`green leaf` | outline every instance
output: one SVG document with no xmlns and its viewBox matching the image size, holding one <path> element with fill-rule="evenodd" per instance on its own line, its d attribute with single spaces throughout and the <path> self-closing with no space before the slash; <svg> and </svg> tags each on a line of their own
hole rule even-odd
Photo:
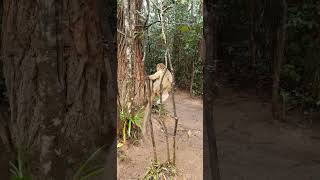
<svg viewBox="0 0 320 180">
<path fill-rule="evenodd" d="M 99 167 L 95 169 L 94 169 L 91 171 L 87 173 L 88 174 L 80 178 L 80 180 L 87 180 L 91 179 L 91 178 L 96 176 L 100 174 L 103 174 L 101 173 L 105 170 L 104 169 L 103 167 Z"/>
<path fill-rule="evenodd" d="M 132 121 L 133 120 L 129 119 L 128 126 L 128 133 L 127 131 L 129 138 L 131 135 L 131 129 Z"/>
<path fill-rule="evenodd" d="M 180 31 L 184 33 L 184 32 L 188 32 L 190 29 L 188 25 L 182 25 L 178 27 Z"/>
<path fill-rule="evenodd" d="M 83 170 L 86 168 L 90 161 L 92 161 L 102 150 L 105 146 L 105 145 L 101 147 L 92 154 L 86 161 L 76 172 L 73 178 L 75 180 L 79 177 Z"/>
</svg>

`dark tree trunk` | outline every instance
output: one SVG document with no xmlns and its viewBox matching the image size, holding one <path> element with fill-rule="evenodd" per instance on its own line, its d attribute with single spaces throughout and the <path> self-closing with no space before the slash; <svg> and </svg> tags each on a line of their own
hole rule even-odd
<svg viewBox="0 0 320 180">
<path fill-rule="evenodd" d="M 271 7 L 276 6 L 275 9 L 279 11 L 272 16 L 271 21 L 271 30 L 272 44 L 271 42 L 272 48 L 272 54 L 273 62 L 272 66 L 273 72 L 272 77 L 273 81 L 272 88 L 272 111 L 273 119 L 279 120 L 281 118 L 280 113 L 280 107 L 281 107 L 279 103 L 280 97 L 279 98 L 280 84 L 280 77 L 281 65 L 284 61 L 285 55 L 284 57 L 285 49 L 286 33 L 287 11 L 287 7 L 286 0 L 276 1 L 278 0 L 273 0 Z"/>
<path fill-rule="evenodd" d="M 104 144 L 110 144 L 114 141 L 116 112 L 115 80 L 116 60 L 108 53 L 113 53 L 105 43 L 111 43 L 112 39 L 103 40 L 106 28 L 102 26 L 101 8 L 99 0 L 90 0 L 86 1 L 74 0 L 67 1 L 57 0 L 29 1 L 31 0 L 14 1 L 4 0 L 4 8 L 2 40 L 2 52 L 4 67 L 4 74 L 9 94 L 11 117 L 9 124 L 12 135 L 14 148 L 28 152 L 35 161 L 33 167 L 33 179 L 71 179 L 68 170 L 79 166 L 79 162 L 83 162 L 92 151 Z M 40 172 L 34 169 L 40 164 Z"/>
<path fill-rule="evenodd" d="M 250 68 L 252 73 L 255 73 L 256 62 L 256 58 L 257 48 L 255 35 L 256 33 L 256 17 L 257 15 L 256 11 L 257 9 L 256 0 L 249 0 L 249 9 L 250 27 L 249 43 L 250 61 Z"/>
<path fill-rule="evenodd" d="M 215 127 L 214 122 L 213 110 L 215 94 L 216 86 L 216 70 L 217 48 L 217 18 L 216 9 L 217 1 L 204 0 L 204 28 L 205 50 L 205 54 L 204 77 L 204 98 L 203 102 L 204 110 L 204 125 L 203 123 L 204 131 L 204 138 L 205 140 L 207 136 L 208 141 L 204 141 L 204 157 L 207 157 L 209 159 L 204 161 L 204 167 L 205 179 L 220 180 L 220 175 L 219 171 L 216 141 Z M 206 163 L 209 161 L 208 165 Z M 207 173 L 211 175 L 206 174 Z"/>
</svg>

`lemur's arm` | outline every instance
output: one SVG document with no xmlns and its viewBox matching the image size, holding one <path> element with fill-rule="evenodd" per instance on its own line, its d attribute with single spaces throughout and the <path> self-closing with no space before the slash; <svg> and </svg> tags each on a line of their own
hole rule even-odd
<svg viewBox="0 0 320 180">
<path fill-rule="evenodd" d="M 158 71 L 152 75 L 149 76 L 149 79 L 154 80 L 155 80 L 161 77 L 162 71 Z"/>
</svg>

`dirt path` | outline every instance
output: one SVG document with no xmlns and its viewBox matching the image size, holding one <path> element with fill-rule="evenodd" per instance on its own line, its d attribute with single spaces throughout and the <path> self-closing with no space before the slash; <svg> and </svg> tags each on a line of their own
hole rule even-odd
<svg viewBox="0 0 320 180">
<path fill-rule="evenodd" d="M 305 128 L 289 125 L 286 123 L 271 123 L 271 108 L 269 99 L 264 100 L 249 94 L 239 93 L 227 88 L 220 91 L 221 93 L 215 104 L 215 115 L 219 161 L 220 161 L 221 180 L 320 180 L 320 125 L 314 124 L 312 128 Z M 177 103 L 177 110 L 180 120 L 177 139 L 178 149 L 177 165 L 180 171 L 178 180 L 188 179 L 195 180 L 202 180 L 202 114 L 202 101 L 198 99 L 192 99 L 185 93 L 180 92 L 176 95 Z M 138 179 L 146 172 L 145 168 L 149 165 L 152 158 L 152 147 L 150 141 L 147 144 L 129 147 L 127 151 L 127 159 L 119 163 L 118 169 L 119 175 L 119 179 L 124 180 Z M 155 127 L 157 136 L 158 154 L 164 162 L 166 153 L 165 139 L 158 123 L 155 123 Z M 298 114 L 288 116 L 290 122 L 295 122 L 301 121 L 304 119 Z M 173 121 L 168 121 L 169 131 L 173 132 Z M 168 101 L 167 109 L 171 108 L 171 101 Z M 188 130 L 191 130 L 191 138 L 188 137 Z"/>
<path fill-rule="evenodd" d="M 299 128 L 291 125 L 278 123 L 270 123 L 271 116 L 270 111 L 271 107 L 268 101 L 262 103 L 261 99 L 250 95 L 233 92 L 229 92 L 223 89 L 223 93 L 216 103 L 215 113 L 216 117 L 218 154 L 220 160 L 221 180 L 320 180 L 320 128 Z M 297 122 L 302 119 L 296 115 L 292 116 L 288 120 Z"/>
<path fill-rule="evenodd" d="M 202 108 L 202 100 L 198 99 L 191 99 L 188 94 L 181 92 L 177 92 L 175 97 L 176 101 L 177 113 L 179 117 L 179 121 L 177 133 L 177 155 L 176 160 L 178 171 L 178 175 L 177 179 L 181 180 L 186 179 L 190 179 L 195 180 L 202 179 L 203 164 L 202 161 L 203 158 L 202 153 L 202 121 L 203 117 Z M 149 166 L 153 157 L 151 141 L 150 140 L 145 143 L 137 146 L 132 145 L 125 150 L 127 155 L 124 160 L 119 162 L 118 167 L 118 179 L 123 180 L 141 179 L 146 171 L 146 167 Z M 158 156 L 160 157 L 160 161 L 163 162 L 166 160 L 166 146 L 164 133 L 161 130 L 159 123 L 153 119 L 156 139 Z M 168 132 L 172 134 L 174 127 L 174 120 L 169 117 L 166 121 L 168 128 Z M 172 115 L 172 103 L 171 98 L 166 103 L 166 108 Z M 172 151 L 172 138 L 170 138 L 170 151 Z M 172 159 L 172 152 L 171 157 Z"/>
</svg>

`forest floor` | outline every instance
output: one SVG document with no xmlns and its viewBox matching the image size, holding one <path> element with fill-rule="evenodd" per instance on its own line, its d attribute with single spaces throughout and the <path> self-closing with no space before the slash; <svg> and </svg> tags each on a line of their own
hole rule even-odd
<svg viewBox="0 0 320 180">
<path fill-rule="evenodd" d="M 202 147 L 203 142 L 202 135 L 203 135 L 202 128 L 203 111 L 202 110 L 202 100 L 198 98 L 191 98 L 189 94 L 179 91 L 175 95 L 177 114 L 179 118 L 176 140 L 177 149 L 176 151 L 177 179 L 196 179 L 194 180 L 202 179 L 203 164 Z M 124 157 L 118 164 L 118 180 L 132 180 L 141 179 L 147 171 L 146 168 L 150 166 L 153 158 L 153 152 L 151 139 L 149 136 L 146 141 L 137 146 L 133 145 L 124 148 Z M 158 159 L 161 162 L 165 162 L 167 157 L 165 134 L 161 131 L 161 127 L 156 119 L 158 116 L 156 113 L 152 114 L 153 123 Z M 172 136 L 174 128 L 174 119 L 169 117 L 165 120 L 168 132 L 171 136 L 169 137 L 170 145 L 170 155 L 172 159 Z M 170 99 L 165 102 L 165 108 L 168 112 L 168 115 L 172 114 L 172 104 L 171 97 L 168 98 Z"/>
<path fill-rule="evenodd" d="M 215 118 L 219 161 L 222 180 L 320 180 L 320 118 L 314 120 L 312 126 L 305 121 L 301 113 L 294 112 L 288 113 L 287 119 L 291 123 L 277 122 L 271 121 L 271 111 L 270 98 L 264 98 L 240 91 L 236 91 L 231 88 L 222 88 L 218 98 L 215 103 Z M 176 97 L 177 111 L 179 118 L 179 123 L 177 135 L 177 156 L 178 180 L 202 180 L 202 175 L 203 164 L 202 157 L 202 99 L 192 99 L 187 93 L 177 92 Z M 150 140 L 145 143 L 137 146 L 133 145 L 126 147 L 125 152 L 126 156 L 118 165 L 118 179 L 125 180 L 139 179 L 143 176 L 152 159 L 152 146 Z M 166 150 L 165 137 L 158 123 L 154 123 L 158 154 L 163 162 L 166 157 Z M 167 120 L 169 132 L 172 132 L 174 125 L 173 120 Z M 171 101 L 167 101 L 167 110 L 171 111 Z M 191 136 L 188 136 L 188 130 Z"/>
<path fill-rule="evenodd" d="M 221 179 L 224 180 L 320 180 L 320 118 L 315 119 L 312 125 L 308 124 L 301 113 L 295 112 L 288 113 L 287 122 L 285 123 L 271 121 L 271 111 L 270 98 L 263 98 L 250 94 L 233 90 L 229 88 L 221 89 L 219 96 L 216 102 L 214 111 L 215 115 L 218 153 L 220 163 Z"/>
</svg>

